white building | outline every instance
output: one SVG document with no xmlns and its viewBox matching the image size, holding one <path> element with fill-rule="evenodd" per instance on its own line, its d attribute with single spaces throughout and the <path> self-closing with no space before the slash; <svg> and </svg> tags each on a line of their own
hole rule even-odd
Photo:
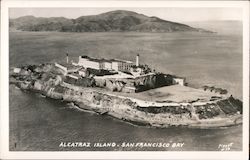
<svg viewBox="0 0 250 160">
<path fill-rule="evenodd" d="M 142 67 L 138 66 L 138 68 L 136 65 L 135 67 L 131 67 L 130 72 L 133 76 L 137 76 L 136 77 L 144 74 L 144 69 Z"/>
<path fill-rule="evenodd" d="M 55 63 L 55 66 L 61 69 L 64 73 L 66 76 L 66 74 L 76 72 L 81 69 L 81 67 L 72 65 L 73 64 L 69 64 L 65 63 L 66 64 L 60 63 Z"/>
<path fill-rule="evenodd" d="M 80 69 L 78 72 L 79 75 L 83 77 L 86 77 L 86 74 L 87 70 L 85 69 Z"/>
<path fill-rule="evenodd" d="M 85 56 L 79 56 L 79 60 L 78 65 L 83 66 L 85 68 L 100 69 L 101 69 L 101 67 L 100 62 L 95 59 Z"/>
<path fill-rule="evenodd" d="M 14 68 L 13 71 L 15 73 L 20 73 L 21 69 L 22 68 Z"/>
<path fill-rule="evenodd" d="M 125 71 L 129 72 L 131 67 L 133 66 L 133 63 L 134 62 L 121 60 L 115 59 L 113 60 L 112 61 L 112 69 L 116 71 Z"/>
<path fill-rule="evenodd" d="M 104 69 L 111 70 L 112 70 L 112 62 L 106 61 L 103 62 L 104 66 L 103 65 Z"/>
<path fill-rule="evenodd" d="M 133 64 L 133 62 L 129 61 L 122 60 L 116 59 L 110 59 L 112 60 L 106 59 L 99 59 L 93 58 L 86 56 L 79 56 L 79 60 L 78 65 L 83 66 L 85 68 L 90 68 L 99 70 L 102 69 L 108 70 L 123 71 L 130 71 L 130 69 Z"/>
<path fill-rule="evenodd" d="M 123 88 L 123 92 L 130 93 L 135 93 L 136 92 L 136 88 L 133 86 L 126 86 Z"/>
<path fill-rule="evenodd" d="M 173 78 L 173 84 L 177 84 L 183 86 L 185 86 L 185 78 L 178 77 L 174 77 L 176 78 Z"/>
</svg>

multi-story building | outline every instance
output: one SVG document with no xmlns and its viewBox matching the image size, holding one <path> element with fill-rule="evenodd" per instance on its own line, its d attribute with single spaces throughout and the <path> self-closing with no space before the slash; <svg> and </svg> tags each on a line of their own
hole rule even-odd
<svg viewBox="0 0 250 160">
<path fill-rule="evenodd" d="M 97 70 L 102 69 L 103 66 L 100 64 L 100 60 L 98 59 L 91 58 L 87 56 L 79 56 L 79 60 L 78 65 L 82 66 L 86 68 L 99 69 Z"/>
<path fill-rule="evenodd" d="M 129 72 L 131 67 L 133 66 L 133 62 L 129 61 L 122 60 L 112 59 L 114 60 L 110 60 L 112 61 L 112 65 L 111 65 L 113 70 L 118 71 L 125 71 Z"/>
<path fill-rule="evenodd" d="M 102 69 L 108 70 L 123 71 L 130 71 L 131 66 L 133 66 L 133 62 L 129 61 L 122 60 L 116 59 L 99 59 L 93 58 L 86 56 L 79 56 L 79 60 L 78 65 L 82 66 L 86 68 L 90 68 L 99 70 Z"/>
</svg>

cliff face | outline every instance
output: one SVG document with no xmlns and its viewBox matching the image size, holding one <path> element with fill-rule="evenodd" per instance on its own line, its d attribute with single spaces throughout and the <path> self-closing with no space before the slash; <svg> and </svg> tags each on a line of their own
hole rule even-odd
<svg viewBox="0 0 250 160">
<path fill-rule="evenodd" d="M 191 119 L 193 113 L 194 114 L 197 115 L 200 120 L 203 119 L 208 119 L 213 118 L 219 116 L 231 115 L 238 114 L 242 114 L 242 102 L 232 97 L 230 97 L 230 98 L 217 101 L 218 102 L 211 103 L 207 103 L 199 105 L 194 105 L 190 104 L 186 106 L 181 105 L 177 106 L 168 106 L 156 107 L 152 106 L 148 107 L 139 107 L 138 105 L 137 109 L 144 112 L 157 114 L 162 113 L 166 113 L 181 114 L 185 113 L 189 114 Z"/>
<path fill-rule="evenodd" d="M 49 97 L 56 99 L 60 99 L 69 102 L 73 102 L 81 108 L 94 111 L 101 114 L 105 113 L 120 119 L 124 120 L 138 124 L 160 127 L 178 126 L 199 127 L 213 127 L 226 126 L 233 125 L 241 123 L 241 119 L 242 105 L 239 100 L 237 100 L 232 97 L 212 103 L 209 103 L 201 105 L 185 104 L 180 104 L 176 106 L 164 106 L 159 107 L 154 106 L 146 107 L 140 106 L 132 99 L 124 97 L 119 97 L 107 94 L 104 92 L 100 91 L 90 88 L 82 88 L 74 86 L 68 85 L 58 85 L 53 88 L 49 87 L 44 84 L 39 88 L 35 84 L 33 88 L 30 84 L 17 83 L 22 85 L 19 86 L 24 89 L 30 89 L 39 91 Z M 213 121 L 211 124 L 211 120 Z"/>
<path fill-rule="evenodd" d="M 174 125 L 181 125 L 193 127 L 198 126 L 205 126 L 209 127 L 233 125 L 241 122 L 239 121 L 235 122 L 240 116 L 241 118 L 242 104 L 239 100 L 234 99 L 233 97 L 215 102 L 202 104 L 201 105 L 185 104 L 180 103 L 179 105 L 175 106 L 164 106 L 158 107 L 154 106 L 146 107 L 141 106 L 132 99 L 125 97 L 119 97 L 107 94 L 104 92 L 95 91 L 91 89 L 86 91 L 85 89 L 76 91 L 71 88 L 69 92 L 67 88 L 63 94 L 65 100 L 70 101 L 74 101 L 81 107 L 85 108 L 85 105 L 91 106 L 92 110 L 101 113 L 105 113 L 124 120 L 136 122 L 139 122 L 145 125 L 155 126 L 160 127 L 166 127 Z M 214 123 L 208 122 L 212 120 L 214 121 Z M 230 117 L 234 117 L 233 121 Z"/>
</svg>

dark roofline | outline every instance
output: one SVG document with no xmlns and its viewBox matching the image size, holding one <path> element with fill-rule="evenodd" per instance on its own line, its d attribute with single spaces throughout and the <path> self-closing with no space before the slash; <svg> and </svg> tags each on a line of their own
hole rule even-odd
<svg viewBox="0 0 250 160">
<path fill-rule="evenodd" d="M 89 57 L 89 56 L 84 55 L 82 56 L 81 57 L 81 58 L 85 58 L 92 61 L 99 62 L 111 62 L 109 63 L 114 62 L 120 62 L 125 63 L 129 62 L 133 63 L 134 62 L 124 60 L 114 59 L 109 59 L 101 58 L 101 59 Z"/>
<path fill-rule="evenodd" d="M 82 56 L 80 57 L 82 58 L 91 58 L 88 56 L 84 55 Z"/>
<path fill-rule="evenodd" d="M 69 69 L 76 68 L 82 68 L 79 66 L 74 66 L 73 64 L 62 62 L 54 62 L 62 66 L 67 68 L 67 69 L 71 68 Z"/>
</svg>

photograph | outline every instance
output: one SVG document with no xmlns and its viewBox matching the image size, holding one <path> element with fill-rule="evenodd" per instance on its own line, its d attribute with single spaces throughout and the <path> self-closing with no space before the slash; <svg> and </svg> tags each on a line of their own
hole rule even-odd
<svg viewBox="0 0 250 160">
<path fill-rule="evenodd" d="M 194 6 L 162 5 L 159 1 L 157 7 L 146 5 L 130 5 L 126 6 L 116 5 L 86 5 L 74 3 L 74 7 L 65 5 L 59 6 L 44 2 L 46 6 L 32 5 L 11 5 L 7 7 L 8 13 L 5 14 L 7 25 L 1 27 L 6 29 L 8 36 L 6 44 L 7 57 L 6 61 L 7 81 L 5 93 L 7 97 L 8 131 L 7 149 L 10 153 L 43 151 L 56 153 L 79 152 L 83 154 L 89 152 L 113 153 L 117 152 L 128 153 L 167 153 L 176 152 L 180 154 L 187 151 L 192 152 L 243 153 L 245 141 L 247 137 L 244 125 L 248 125 L 248 110 L 249 104 L 248 100 L 249 72 L 245 59 L 249 53 L 245 51 L 245 42 L 249 35 L 245 19 L 243 7 L 231 6 L 198 7 Z"/>
</svg>

